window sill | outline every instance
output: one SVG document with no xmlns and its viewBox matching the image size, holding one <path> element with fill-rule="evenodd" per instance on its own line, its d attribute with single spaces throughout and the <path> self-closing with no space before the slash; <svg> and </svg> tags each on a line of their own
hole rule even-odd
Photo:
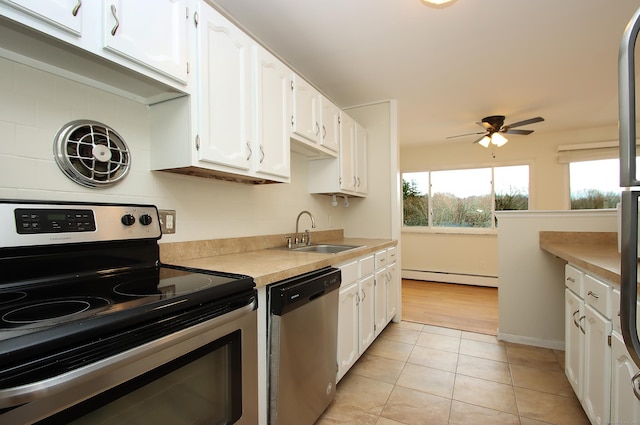
<svg viewBox="0 0 640 425">
<path fill-rule="evenodd" d="M 440 234 L 463 235 L 493 235 L 497 236 L 497 229 L 481 228 L 462 228 L 446 227 L 448 228 L 441 227 L 435 228 L 431 227 L 411 226 L 403 226 L 401 232 L 402 233 L 407 233 L 418 234 L 422 233 L 427 234 Z"/>
</svg>

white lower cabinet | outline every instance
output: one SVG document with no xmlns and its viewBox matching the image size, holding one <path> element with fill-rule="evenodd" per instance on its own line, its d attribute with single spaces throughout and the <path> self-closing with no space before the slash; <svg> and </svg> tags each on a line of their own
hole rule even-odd
<svg viewBox="0 0 640 425">
<path fill-rule="evenodd" d="M 640 423 L 640 401 L 636 396 L 634 386 L 640 391 L 638 379 L 633 380 L 639 370 L 628 353 L 620 331 L 619 315 L 620 291 L 613 285 L 567 264 L 565 271 L 567 288 L 565 294 L 565 372 L 591 423 L 595 425 Z"/>
<path fill-rule="evenodd" d="M 583 322 L 584 318 L 584 300 L 568 288 L 565 291 L 565 373 L 578 399 L 582 401 L 583 395 L 583 390 L 584 352 L 584 327 Z"/>
<path fill-rule="evenodd" d="M 335 267 L 340 268 L 342 276 L 339 298 L 337 358 L 338 367 L 337 380 L 339 381 L 371 344 L 393 317 L 397 309 L 397 283 L 392 283 L 391 278 L 395 279 L 397 274 L 395 260 L 390 269 L 387 265 L 377 269 L 374 255 L 368 255 Z M 387 250 L 383 250 L 375 254 L 385 255 L 385 265 L 386 261 Z M 391 290 L 393 295 L 388 295 Z M 393 315 L 388 314 L 393 311 Z"/>
<path fill-rule="evenodd" d="M 635 396 L 633 385 L 640 390 L 639 383 L 634 378 L 639 371 L 640 371 L 631 358 L 623 341 L 622 335 L 613 331 L 611 343 L 611 424 L 640 424 L 640 400 Z"/>
<path fill-rule="evenodd" d="M 590 305 L 586 303 L 585 310 L 584 384 L 582 405 L 593 425 L 604 425 L 608 424 L 610 414 L 611 348 L 608 344 L 608 339 L 611 334 L 612 326 L 610 320 L 602 315 Z"/>
</svg>

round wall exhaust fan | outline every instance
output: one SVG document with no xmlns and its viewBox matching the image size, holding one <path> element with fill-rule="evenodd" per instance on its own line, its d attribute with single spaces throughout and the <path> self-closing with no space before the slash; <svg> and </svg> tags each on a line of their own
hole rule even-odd
<svg viewBox="0 0 640 425">
<path fill-rule="evenodd" d="M 65 124 L 56 134 L 54 145 L 54 156 L 57 164 L 64 174 L 75 182 L 83 186 L 92 188 L 105 187 L 118 183 L 127 175 L 130 167 L 130 151 L 122 138 L 116 131 L 102 123 L 88 120 L 77 120 Z"/>
</svg>

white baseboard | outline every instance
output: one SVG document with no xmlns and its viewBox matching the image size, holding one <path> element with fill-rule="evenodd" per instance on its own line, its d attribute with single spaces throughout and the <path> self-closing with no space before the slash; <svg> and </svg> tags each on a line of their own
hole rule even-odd
<svg viewBox="0 0 640 425">
<path fill-rule="evenodd" d="M 452 283 L 493 287 L 498 287 L 498 278 L 491 276 L 469 275 L 451 273 L 433 272 L 413 270 L 403 270 L 401 272 L 401 277 L 407 279 Z"/>
<path fill-rule="evenodd" d="M 565 347 L 564 341 L 559 341 L 547 340 L 518 335 L 509 334 L 501 332 L 498 329 L 497 335 L 497 339 L 501 341 L 520 344 L 533 346 L 564 351 Z"/>
</svg>

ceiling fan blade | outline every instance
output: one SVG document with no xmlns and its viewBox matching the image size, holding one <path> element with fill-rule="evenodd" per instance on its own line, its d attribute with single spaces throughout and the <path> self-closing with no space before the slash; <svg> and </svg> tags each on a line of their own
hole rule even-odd
<svg viewBox="0 0 640 425">
<path fill-rule="evenodd" d="M 482 136 L 476 140 L 471 143 L 474 144 L 479 142 L 486 136 L 484 135 Z"/>
<path fill-rule="evenodd" d="M 501 132 L 509 134 L 522 135 L 527 135 L 533 133 L 533 130 L 524 130 L 512 129 L 508 129 L 505 131 L 501 131 Z"/>
<path fill-rule="evenodd" d="M 475 135 L 482 134 L 484 135 L 487 132 L 473 132 L 475 133 L 470 133 L 453 136 L 446 137 L 446 139 L 450 139 L 454 138 L 463 137 L 471 135 Z"/>
<path fill-rule="evenodd" d="M 506 127 L 511 128 L 527 125 L 535 123 L 544 121 L 544 118 L 540 117 L 534 117 L 536 118 L 532 118 L 507 125 Z"/>
</svg>

